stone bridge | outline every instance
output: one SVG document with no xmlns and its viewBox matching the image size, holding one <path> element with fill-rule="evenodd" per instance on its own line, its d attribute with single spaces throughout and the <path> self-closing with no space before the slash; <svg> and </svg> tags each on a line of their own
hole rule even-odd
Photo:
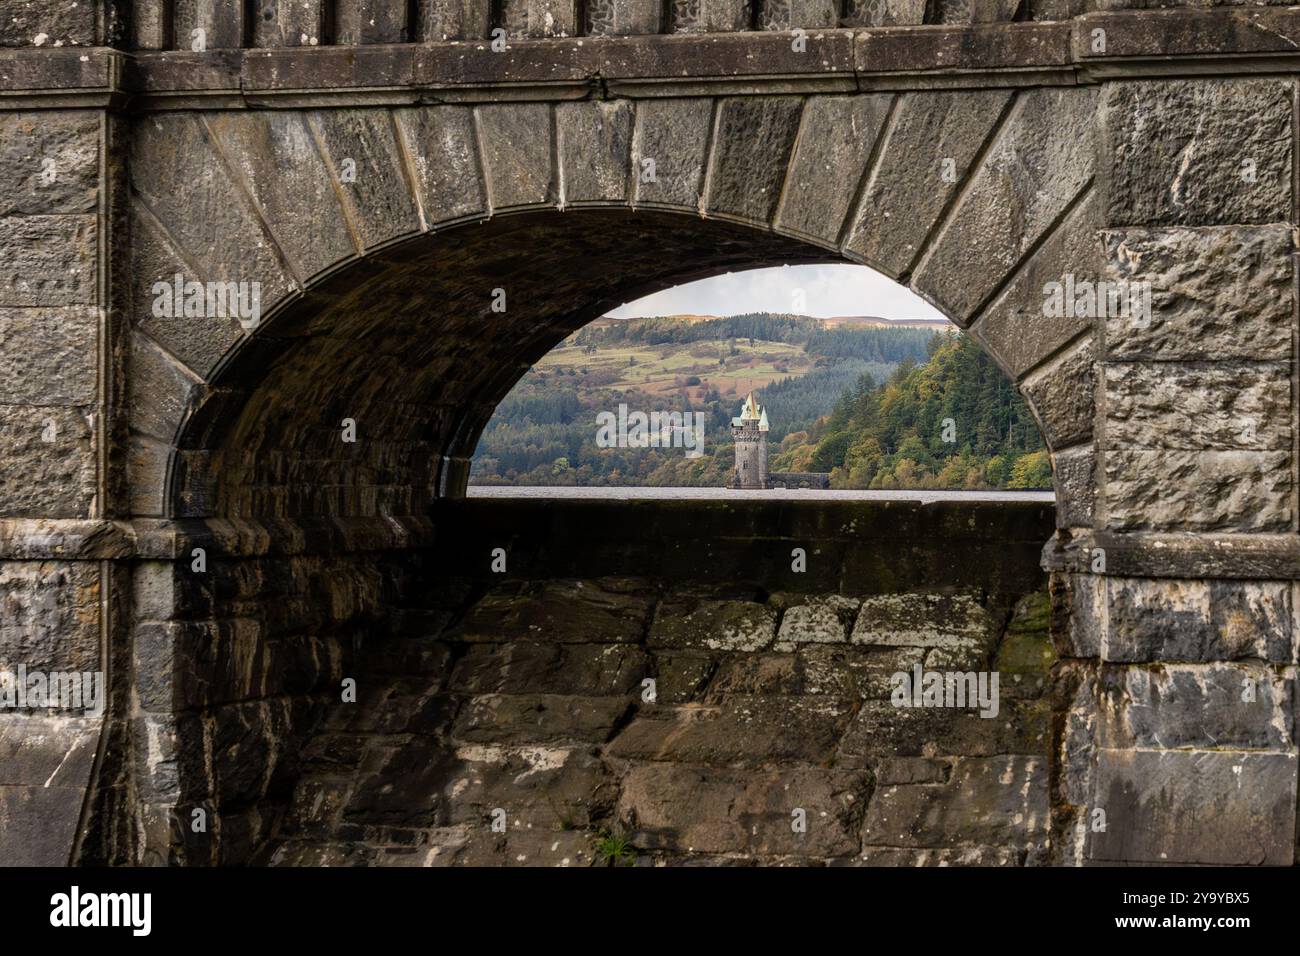
<svg viewBox="0 0 1300 956">
<path fill-rule="evenodd" d="M 535 359 L 608 308 L 662 287 L 740 267 L 818 261 L 864 263 L 910 286 L 979 340 L 1031 403 L 1053 457 L 1057 526 L 1041 555 L 1051 581 L 1053 659 L 1042 805 L 1051 825 L 1023 862 L 1294 863 L 1296 848 L 1297 484 L 1296 146 L 1300 10 L 1266 2 L 1106 0 L 292 0 L 4 0 L 0 49 L 0 669 L 105 674 L 102 713 L 8 707 L 0 716 L 0 862 L 202 864 L 253 861 L 283 837 L 284 809 L 312 783 L 298 756 L 348 763 L 319 742 L 344 683 L 381 661 L 416 676 L 440 667 L 384 652 L 383 634 L 448 622 L 430 602 L 432 568 L 483 571 L 491 549 L 456 512 L 477 438 L 494 407 Z M 792 539 L 815 557 L 857 519 L 834 513 L 793 535 L 756 532 L 761 509 L 716 533 L 752 541 L 749 569 L 788 562 Z M 1149 291 L 1144 310 L 1107 295 L 1044 308 L 1052 282 L 1074 293 L 1101 284 Z M 688 832 L 707 800 L 656 803 L 657 832 Z M 940 770 L 874 766 L 876 789 Z M 929 575 L 898 580 L 898 590 L 952 584 Z M 614 718 L 581 724 L 575 735 L 614 733 Z M 468 616 L 455 625 L 465 644 L 485 639 Z M 612 812 L 637 825 L 626 787 Z M 858 578 L 830 576 L 843 598 Z M 638 693 L 622 678 L 602 696 Z M 629 547 L 646 533 L 628 520 Z"/>
</svg>

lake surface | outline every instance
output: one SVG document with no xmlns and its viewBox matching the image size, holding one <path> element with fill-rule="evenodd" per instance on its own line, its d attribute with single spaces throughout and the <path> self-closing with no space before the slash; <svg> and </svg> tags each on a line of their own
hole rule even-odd
<svg viewBox="0 0 1300 956">
<path fill-rule="evenodd" d="M 783 489 L 759 490 L 741 490 L 701 487 L 651 487 L 483 486 L 469 485 L 467 494 L 470 498 L 531 498 L 629 500 L 644 499 L 763 499 L 897 501 L 917 501 L 924 503 L 947 501 L 986 502 L 1020 502 L 1055 503 L 1054 494 L 1049 491 L 1035 491 L 839 490 Z"/>
</svg>

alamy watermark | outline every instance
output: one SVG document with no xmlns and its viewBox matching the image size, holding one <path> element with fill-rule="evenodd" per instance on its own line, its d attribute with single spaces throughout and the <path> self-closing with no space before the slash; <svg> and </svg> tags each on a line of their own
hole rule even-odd
<svg viewBox="0 0 1300 956">
<path fill-rule="evenodd" d="M 1072 274 L 1065 274 L 1060 282 L 1050 281 L 1043 286 L 1043 316 L 1050 318 L 1099 318 L 1126 319 L 1135 328 L 1146 328 L 1151 324 L 1152 288 L 1150 282 L 1121 280 L 1113 282 L 1104 280 L 1095 282 L 1085 279 L 1078 279 Z"/>
<path fill-rule="evenodd" d="M 30 671 L 21 663 L 15 670 L 0 669 L 0 710 L 57 710 L 73 712 L 86 716 L 99 717 L 104 713 L 104 674 L 99 672 Z"/>
<path fill-rule="evenodd" d="M 891 703 L 896 707 L 977 709 L 982 718 L 995 718 L 999 710 L 999 672 L 956 672 L 924 671 L 918 663 L 910 673 L 905 671 L 895 672 L 891 677 Z"/>
<path fill-rule="evenodd" d="M 171 283 L 160 281 L 153 284 L 150 291 L 153 296 L 152 314 L 158 318 L 235 318 L 246 331 L 254 330 L 260 322 L 261 289 L 259 281 L 186 281 L 182 274 L 176 272 Z"/>
<path fill-rule="evenodd" d="M 626 403 L 620 403 L 617 413 L 610 411 L 599 412 L 596 417 L 597 430 L 596 445 L 601 448 L 685 448 L 687 458 L 698 458 L 704 455 L 705 429 L 708 416 L 703 412 L 656 412 L 629 411 Z"/>
</svg>

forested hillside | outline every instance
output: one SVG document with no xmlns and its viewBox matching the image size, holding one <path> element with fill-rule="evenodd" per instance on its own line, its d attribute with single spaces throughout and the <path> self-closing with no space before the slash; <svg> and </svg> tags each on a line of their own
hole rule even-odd
<svg viewBox="0 0 1300 956">
<path fill-rule="evenodd" d="M 1051 488 L 1051 464 L 1034 420 L 1010 381 L 970 338 L 956 333 L 934 336 L 925 363 L 905 362 L 882 383 L 865 374 L 842 398 L 832 411 L 807 433 L 789 435 L 772 458 L 773 470 L 830 471 L 834 488 L 993 488 L 1024 489 Z"/>
<path fill-rule="evenodd" d="M 484 484 L 673 485 L 723 487 L 733 463 L 729 424 L 750 388 L 756 390 L 769 415 L 772 471 L 830 471 L 834 488 L 1050 488 L 1050 466 L 1032 418 L 1004 375 L 975 345 L 954 332 L 939 335 L 927 329 L 834 326 L 806 317 L 762 313 L 727 317 L 674 317 L 598 322 L 578 332 L 534 367 L 499 406 L 476 450 L 471 481 Z M 597 414 L 616 411 L 620 404 L 641 411 L 699 411 L 708 419 L 704 456 L 690 459 L 681 448 L 597 448 Z"/>
</svg>

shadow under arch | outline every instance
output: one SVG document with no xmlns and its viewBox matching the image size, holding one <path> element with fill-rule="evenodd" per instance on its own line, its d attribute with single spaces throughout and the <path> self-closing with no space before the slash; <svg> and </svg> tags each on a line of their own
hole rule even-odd
<svg viewBox="0 0 1300 956">
<path fill-rule="evenodd" d="M 746 225 L 676 212 L 581 207 L 516 213 L 450 227 L 373 252 L 333 272 L 275 309 L 222 359 L 201 399 L 181 424 L 168 476 L 167 512 L 170 518 L 418 515 L 430 499 L 463 495 L 473 449 L 495 406 L 532 364 L 571 333 L 625 301 L 679 284 L 738 268 L 847 260 L 816 245 Z M 343 441 L 343 419 L 355 422 L 356 442 Z"/>
</svg>

